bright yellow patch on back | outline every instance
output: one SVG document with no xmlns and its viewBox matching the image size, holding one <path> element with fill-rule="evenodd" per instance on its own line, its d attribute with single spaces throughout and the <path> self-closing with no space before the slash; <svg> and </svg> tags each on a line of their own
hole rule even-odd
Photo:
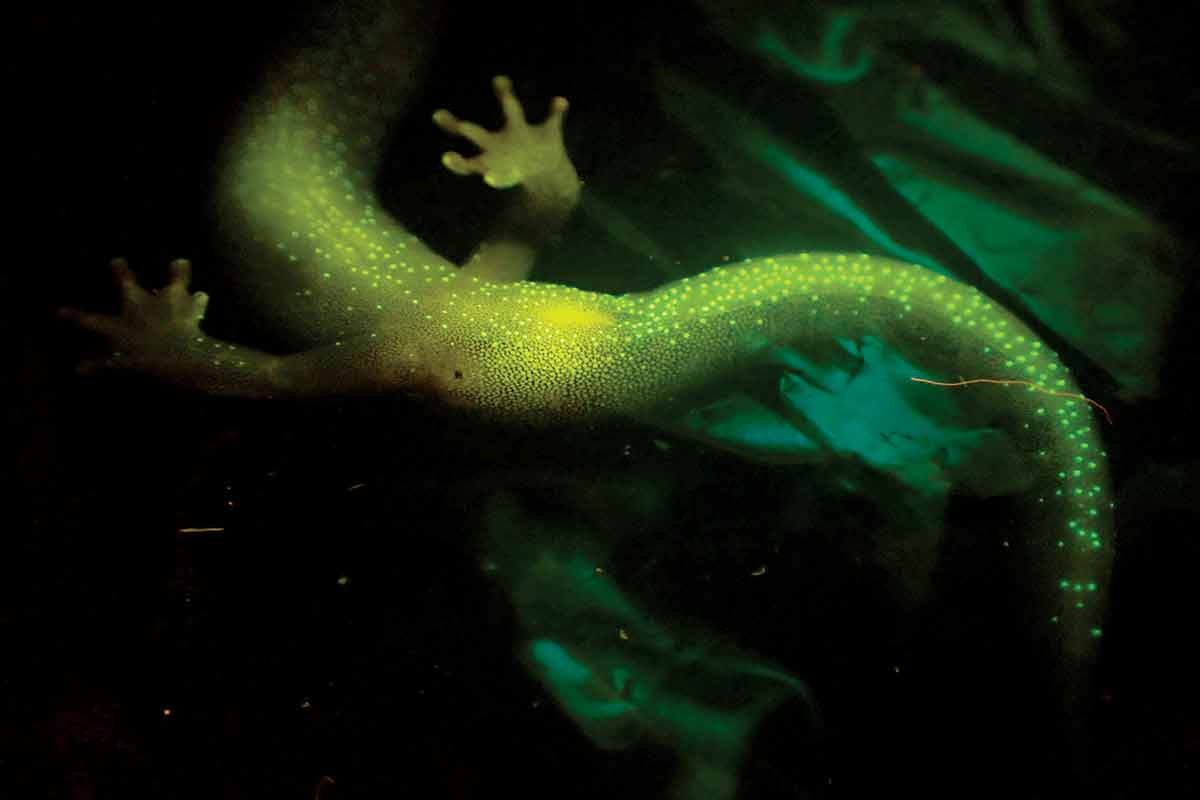
<svg viewBox="0 0 1200 800">
<path fill-rule="evenodd" d="M 557 303 L 536 310 L 535 316 L 543 321 L 557 326 L 576 329 L 593 329 L 615 325 L 615 318 L 611 315 L 595 308 L 573 303 Z"/>
</svg>

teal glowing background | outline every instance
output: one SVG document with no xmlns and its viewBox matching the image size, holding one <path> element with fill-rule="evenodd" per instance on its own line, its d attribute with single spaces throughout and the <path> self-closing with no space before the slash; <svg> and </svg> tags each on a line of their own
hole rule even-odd
<svg viewBox="0 0 1200 800">
<path fill-rule="evenodd" d="M 1119 130 L 1135 153 L 1180 146 L 1135 125 L 1118 126 L 1088 98 L 1089 87 L 1048 33 L 1027 21 L 1035 47 L 969 11 L 928 29 L 903 8 L 842 14 L 808 3 L 791 20 L 752 10 L 727 18 L 718 7 L 693 9 L 680 41 L 645 41 L 636 63 L 578 92 L 550 77 L 513 69 L 520 89 L 572 97 L 568 143 L 589 186 L 571 229 L 538 265 L 537 281 L 620 293 L 725 266 L 697 284 L 735 296 L 757 285 L 736 263 L 801 251 L 865 253 L 917 264 L 957 283 L 925 285 L 926 272 L 912 272 L 911 327 L 885 325 L 882 311 L 860 325 L 809 328 L 798 348 L 782 317 L 767 336 L 741 338 L 737 368 L 689 385 L 687 396 L 622 421 L 545 434 L 495 430 L 422 405 L 405 410 L 439 421 L 421 431 L 419 461 L 461 458 L 473 468 L 393 483 L 395 496 L 447 508 L 430 524 L 405 507 L 381 509 L 364 537 L 387 554 L 415 530 L 451 535 L 494 588 L 512 640 L 497 648 L 538 685 L 566 731 L 607 753 L 660 753 L 664 790 L 691 797 L 734 796 L 752 783 L 757 754 L 800 740 L 811 755 L 823 726 L 847 743 L 874 725 L 896 737 L 906 715 L 868 714 L 869 697 L 930 694 L 942 708 L 955 696 L 984 708 L 939 719 L 985 729 L 1004 704 L 984 688 L 1015 665 L 1028 665 L 1043 696 L 1027 702 L 1053 723 L 1046 751 L 1028 770 L 1086 782 L 1087 745 L 1073 725 L 1085 728 L 1098 691 L 1087 684 L 1102 614 L 1074 627 L 1065 670 L 1052 617 L 1102 606 L 1107 566 L 1065 573 L 1053 553 L 1060 541 L 1046 503 L 1074 503 L 1061 532 L 1107 549 L 1114 526 L 1093 527 L 1086 516 L 1107 513 L 1107 479 L 1073 482 L 1102 467 L 1110 429 L 1086 403 L 1016 386 L 933 387 L 910 380 L 1015 379 L 1031 365 L 1043 390 L 1069 367 L 1081 390 L 1110 406 L 1155 396 L 1166 325 L 1177 299 L 1176 233 L 1129 187 L 1042 148 L 1026 120 L 1001 121 L 959 84 L 952 56 L 1018 81 L 1047 53 L 1057 59 L 1036 73 L 1061 107 Z M 352 241 L 365 228 L 386 229 L 390 212 L 448 256 L 467 252 L 489 222 L 460 223 L 453 198 L 401 189 L 418 147 L 399 135 L 383 148 L 377 180 L 348 155 L 347 192 L 296 212 L 284 163 L 255 161 L 279 214 L 260 243 L 245 238 L 256 216 L 213 215 L 228 240 L 229 277 L 203 284 L 213 297 L 211 335 L 278 351 L 342 336 L 355 310 L 385 310 L 342 295 L 366 292 L 374 278 L 306 296 L 282 269 L 317 252 L 294 244 L 297 214 L 332 208 L 349 224 L 349 239 L 321 252 L 351 271 L 379 240 Z M 943 285 L 969 304 L 978 296 L 963 283 L 991 298 L 985 325 L 1012 338 L 974 356 L 932 316 Z M 842 676 L 914 672 L 921 687 L 849 700 L 854 682 L 839 683 L 838 663 L 864 652 L 870 657 Z M 433 67 L 397 103 L 461 108 Z M 479 63 L 478 117 L 488 114 L 487 77 L 500 66 Z M 361 464 L 384 458 L 363 439 L 345 447 Z M 1061 413 L 1067 424 L 1023 437 L 1024 426 Z M 386 417 L 367 428 L 386 438 L 407 427 Z M 653 341 L 634 360 L 655 371 Z M 410 613 L 420 614 L 421 599 L 398 587 Z M 431 64 L 462 57 L 430 45 Z M 236 309 L 220 301 L 242 291 L 251 299 Z M 938 54 L 914 63 L 915 40 Z M 411 452 L 389 437 L 387 460 Z M 381 269 L 387 273 L 423 266 L 419 260 Z M 993 650 L 1016 644 L 1025 649 L 996 658 Z M 929 654 L 959 654 L 934 666 Z M 922 785 L 915 766 L 903 784 Z M 328 33 L 335 49 L 354 46 Z"/>
</svg>

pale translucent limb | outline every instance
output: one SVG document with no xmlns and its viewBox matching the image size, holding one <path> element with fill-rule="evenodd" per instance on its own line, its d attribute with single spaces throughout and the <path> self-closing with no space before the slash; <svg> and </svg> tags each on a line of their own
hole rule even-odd
<svg viewBox="0 0 1200 800">
<path fill-rule="evenodd" d="M 97 336 L 104 342 L 105 355 L 82 362 L 76 369 L 83 376 L 108 371 L 129 371 L 147 375 L 179 387 L 220 396 L 253 398 L 312 397 L 391 391 L 427 393 L 434 389 L 422 364 L 429 360 L 420 342 L 410 341 L 399 347 L 396 337 L 374 332 L 293 354 L 278 355 L 236 345 L 205 334 L 200 327 L 208 301 L 206 293 L 188 291 L 191 269 L 189 261 L 180 258 L 171 263 L 171 279 L 163 289 L 148 291 L 141 286 L 124 258 L 111 261 L 112 277 L 122 293 L 121 309 L 117 315 L 99 314 L 65 306 L 57 311 L 60 317 Z"/>
<path fill-rule="evenodd" d="M 492 84 L 506 122 L 500 131 L 490 131 L 475 123 L 460 119 L 447 109 L 440 109 L 433 114 L 433 122 L 447 133 L 462 137 L 477 146 L 481 152 L 469 158 L 455 151 L 444 152 L 441 163 L 452 173 L 462 176 L 479 175 L 492 189 L 516 189 L 515 201 L 501 216 L 496 229 L 477 249 L 460 270 L 463 277 L 492 282 L 511 282 L 527 279 L 538 251 L 553 239 L 566 223 L 579 201 L 581 181 L 566 151 L 563 139 L 563 127 L 568 101 L 560 96 L 552 100 L 549 115 L 540 125 L 530 125 L 509 77 L 496 75 Z"/>
</svg>

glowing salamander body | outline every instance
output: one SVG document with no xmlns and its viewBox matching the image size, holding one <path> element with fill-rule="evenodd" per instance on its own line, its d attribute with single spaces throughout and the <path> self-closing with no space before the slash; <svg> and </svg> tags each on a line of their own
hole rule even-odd
<svg viewBox="0 0 1200 800">
<path fill-rule="evenodd" d="M 744 363 L 766 342 L 782 342 L 802 352 L 837 337 L 876 336 L 902 351 L 916 353 L 924 375 L 951 381 L 962 375 L 1013 380 L 1013 385 L 972 387 L 971 392 L 988 392 L 1028 461 L 1045 530 L 1047 559 L 1060 563 L 1055 590 L 1062 599 L 1054 622 L 1061 623 L 1069 652 L 1084 657 L 1100 634 L 1098 599 L 1109 569 L 1111 521 L 1107 472 L 1094 414 L 1062 364 L 1023 323 L 973 289 L 920 267 L 863 255 L 794 254 L 718 268 L 635 297 L 616 297 L 527 282 L 454 289 L 427 305 L 429 313 L 401 324 L 396 342 L 419 342 L 411 357 L 421 359 L 445 400 L 500 418 L 533 422 L 617 414 L 639 415 L 663 406 Z"/>
<path fill-rule="evenodd" d="M 923 377 L 947 380 L 978 377 L 1012 381 L 1008 385 L 976 387 L 996 410 L 992 422 L 1010 431 L 1025 458 L 1034 489 L 1026 493 L 1043 531 L 1048 587 L 1047 622 L 1058 626 L 1068 666 L 1084 673 L 1101 633 L 1102 603 L 1110 566 L 1112 525 L 1107 472 L 1093 412 L 1062 364 L 1024 323 L 974 289 L 917 266 L 865 255 L 793 253 L 717 268 L 640 295 L 612 296 L 531 281 L 494 282 L 467 275 L 423 245 L 378 205 L 371 184 L 387 126 L 415 84 L 429 36 L 413 31 L 412 17 L 389 9 L 360 18 L 347 10 L 319 46 L 300 51 L 273 79 L 230 150 L 222 191 L 230 220 L 244 225 L 242 254 L 255 270 L 246 278 L 262 295 L 264 310 L 300 339 L 337 342 L 313 358 L 256 356 L 198 334 L 171 357 L 192 358 L 194 365 L 163 376 L 208 391 L 262 396 L 303 389 L 310 374 L 316 389 L 422 387 L 442 400 L 502 421 L 568 421 L 611 415 L 657 415 L 703 385 L 719 380 L 767 346 L 781 343 L 802 352 L 837 338 L 877 337 L 920 363 Z M 112 321 L 77 313 L 81 323 L 122 342 Z M 302 358 L 297 379 L 272 384 L 288 358 Z M 139 289 L 126 279 L 127 301 Z M 203 305 L 188 312 L 198 322 Z"/>
<path fill-rule="evenodd" d="M 917 266 L 865 255 L 791 254 L 717 268 L 640 295 L 616 297 L 534 282 L 493 283 L 465 277 L 378 207 L 371 185 L 386 125 L 415 81 L 424 43 L 404 14 L 387 10 L 365 23 L 348 14 L 328 40 L 307 51 L 276 77 L 234 149 L 227 174 L 228 196 L 261 249 L 260 268 L 273 254 L 276 280 L 293 281 L 291 302 L 270 304 L 299 332 L 336 337 L 372 330 L 368 358 L 404 380 L 426 386 L 446 401 L 500 419 L 542 421 L 649 412 L 730 371 L 767 343 L 785 343 L 799 350 L 837 338 L 876 336 L 917 359 L 931 378 L 987 377 L 1028 383 L 971 389 L 991 393 L 1038 477 L 1036 498 L 1045 526 L 1046 557 L 1056 563 L 1057 614 L 1068 652 L 1083 659 L 1101 633 L 1099 603 L 1110 563 L 1111 517 L 1106 469 L 1093 414 L 1064 367 L 1027 326 L 978 291 Z M 406 41 L 408 60 L 391 59 L 398 38 Z M 383 100 L 371 94 L 387 86 Z"/>
</svg>

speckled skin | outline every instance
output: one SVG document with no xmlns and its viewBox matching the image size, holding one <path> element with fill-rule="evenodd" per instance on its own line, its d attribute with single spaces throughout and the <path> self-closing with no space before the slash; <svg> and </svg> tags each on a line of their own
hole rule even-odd
<svg viewBox="0 0 1200 800">
<path fill-rule="evenodd" d="M 568 422 L 614 415 L 659 416 L 695 389 L 721 379 L 769 344 L 783 344 L 802 352 L 838 338 L 877 337 L 921 365 L 925 378 L 995 378 L 1015 383 L 957 389 L 994 408 L 992 423 L 1011 432 L 1035 480 L 1028 498 L 1043 533 L 1050 624 L 1058 627 L 1069 668 L 1084 672 L 1099 639 L 1111 558 L 1112 519 L 1107 470 L 1094 414 L 1062 363 L 1025 324 L 976 290 L 918 266 L 866 255 L 793 253 L 720 267 L 639 295 L 613 296 L 529 281 L 496 283 L 470 278 L 425 246 L 378 205 L 370 185 L 387 127 L 420 77 L 429 37 L 402 11 L 388 10 L 369 18 L 346 10 L 319 35 L 319 44 L 282 61 L 230 148 L 221 196 L 248 263 L 247 282 L 263 292 L 264 310 L 299 338 L 332 343 L 322 349 L 283 358 L 247 353 L 195 331 L 161 368 L 166 378 L 204 390 L 252 396 L 334 391 L 422 389 L 445 401 L 502 422 Z"/>
<path fill-rule="evenodd" d="M 1045 510 L 1047 557 L 1060 563 L 1058 617 L 1069 649 L 1080 657 L 1092 649 L 1100 627 L 1098 603 L 1109 570 L 1111 523 L 1106 472 L 1093 412 L 1079 394 L 1066 369 L 1023 323 L 972 288 L 917 266 L 865 255 L 792 254 L 723 266 L 640 295 L 612 296 L 528 281 L 500 284 L 461 279 L 454 265 L 436 256 L 377 205 L 369 185 L 385 127 L 417 77 L 422 43 L 402 13 L 390 12 L 366 25 L 357 17 L 332 26 L 333 38 L 302 54 L 274 76 L 260 109 L 248 122 L 228 171 L 230 195 L 260 246 L 308 284 L 273 304 L 302 326 L 327 328 L 335 337 L 365 330 L 374 343 L 365 350 L 389 380 L 429 388 L 445 401 L 502 420 L 541 422 L 650 412 L 733 369 L 769 342 L 803 349 L 840 337 L 876 336 L 915 358 L 932 376 L 1024 380 L 1034 385 L 982 386 L 961 390 L 989 394 L 1041 479 L 1035 502 Z M 404 39 L 408 61 L 389 57 Z"/>
</svg>

